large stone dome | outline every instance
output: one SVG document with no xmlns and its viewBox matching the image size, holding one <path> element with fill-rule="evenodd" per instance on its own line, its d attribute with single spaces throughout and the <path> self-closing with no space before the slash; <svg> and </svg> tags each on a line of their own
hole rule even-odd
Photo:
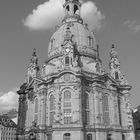
<svg viewBox="0 0 140 140">
<path fill-rule="evenodd" d="M 93 32 L 89 32 L 91 31 L 89 30 L 87 24 L 84 24 L 82 19 L 80 16 L 80 11 L 81 3 L 78 1 L 80 0 L 66 0 L 66 1 L 63 6 L 65 10 L 65 16 L 63 20 L 61 26 L 59 26 L 55 32 L 51 37 L 48 49 L 48 61 L 53 59 L 54 58 L 58 57 L 63 56 L 64 52 L 64 46 L 63 48 L 64 43 L 70 41 L 74 47 L 77 51 L 78 55 L 83 56 L 89 57 L 95 59 L 97 58 L 98 53 L 96 48 L 96 44 Z"/>
<path fill-rule="evenodd" d="M 77 49 L 80 55 L 87 55 L 91 57 L 96 57 L 97 52 L 96 49 L 96 43 L 94 38 L 94 34 L 91 32 L 89 30 L 86 24 L 81 23 L 77 22 L 67 22 L 63 24 L 62 24 L 52 36 L 49 44 L 48 51 L 48 58 L 51 59 L 54 57 L 61 55 L 62 55 L 62 45 L 64 42 L 67 31 L 68 29 L 71 35 L 72 35 L 72 39 L 73 43 L 75 43 L 77 47 Z"/>
</svg>

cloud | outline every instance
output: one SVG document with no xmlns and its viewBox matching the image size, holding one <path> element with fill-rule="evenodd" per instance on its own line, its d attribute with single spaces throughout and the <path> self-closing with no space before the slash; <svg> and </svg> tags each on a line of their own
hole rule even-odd
<svg viewBox="0 0 140 140">
<path fill-rule="evenodd" d="M 32 14 L 28 15 L 26 19 L 23 21 L 25 26 L 32 30 L 41 30 L 54 28 L 57 25 L 59 25 L 64 16 L 64 12 L 63 5 L 65 0 L 50 0 L 40 5 L 35 9 L 32 12 Z M 81 9 L 81 16 L 84 20 L 84 21 L 88 23 L 90 28 L 95 29 L 99 29 L 101 26 L 101 21 L 106 17 L 104 16 L 103 16 L 94 3 L 90 1 L 86 2 L 81 2 L 83 3 Z"/>
<path fill-rule="evenodd" d="M 1 114 L 5 113 L 11 109 L 16 108 L 17 110 L 18 104 L 18 96 L 15 90 L 11 91 L 10 91 L 6 93 L 2 93 L 1 91 L 0 102 L 0 114 Z"/>
<path fill-rule="evenodd" d="M 136 20 L 134 20 L 130 21 L 132 20 L 128 20 L 123 23 L 125 24 L 123 25 L 128 26 L 129 29 L 136 33 L 140 31 L 140 23 Z"/>
<path fill-rule="evenodd" d="M 82 4 L 81 11 L 81 17 L 83 18 L 84 22 L 87 22 L 90 28 L 95 29 L 100 29 L 101 27 L 101 21 L 106 18 L 104 17 L 106 16 L 102 15 L 102 14 L 98 9 L 94 3 L 90 1 L 87 2 Z"/>
</svg>

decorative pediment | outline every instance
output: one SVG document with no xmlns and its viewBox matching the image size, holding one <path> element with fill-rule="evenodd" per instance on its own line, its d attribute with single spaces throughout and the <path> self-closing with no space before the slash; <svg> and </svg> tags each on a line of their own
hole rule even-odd
<svg viewBox="0 0 140 140">
<path fill-rule="evenodd" d="M 72 75 L 76 77 L 76 76 L 80 76 L 81 74 L 78 69 L 70 69 L 72 70 L 68 69 L 64 69 L 59 71 L 52 73 L 54 74 L 48 75 L 49 76 L 45 77 L 45 81 L 41 83 L 43 84 L 43 83 L 47 84 L 56 80 L 56 79 L 60 79 L 58 78 L 63 77 L 63 75 L 67 74 Z"/>
<path fill-rule="evenodd" d="M 44 79 L 33 78 L 32 80 L 28 85 L 28 87 L 30 87 L 34 85 L 34 84 L 38 84 L 44 81 L 42 80 Z"/>
<path fill-rule="evenodd" d="M 45 80 L 37 78 L 33 78 L 29 84 L 27 86 L 26 90 L 30 91 L 31 90 L 33 89 L 35 85 L 38 85 L 45 82 L 43 81 Z"/>
<path fill-rule="evenodd" d="M 106 83 L 108 81 L 110 86 L 115 87 L 122 92 L 125 90 L 129 91 L 131 88 L 131 86 L 129 85 L 121 85 L 121 83 L 113 78 L 112 76 L 107 73 L 102 76 L 101 77 Z"/>
<path fill-rule="evenodd" d="M 109 81 L 110 84 L 114 85 L 119 86 L 119 82 L 117 81 L 107 73 L 103 75 L 99 78 L 102 78 L 105 82 Z"/>
<path fill-rule="evenodd" d="M 73 42 L 69 41 L 64 41 L 62 45 L 62 47 L 67 46 L 73 46 L 75 44 Z"/>
<path fill-rule="evenodd" d="M 54 80 L 54 83 L 62 83 L 62 82 L 66 83 L 69 82 L 67 83 L 74 82 L 78 81 L 77 77 L 75 77 L 77 76 L 71 73 L 64 73 L 63 75 L 59 75 L 61 76 L 57 78 Z"/>
</svg>

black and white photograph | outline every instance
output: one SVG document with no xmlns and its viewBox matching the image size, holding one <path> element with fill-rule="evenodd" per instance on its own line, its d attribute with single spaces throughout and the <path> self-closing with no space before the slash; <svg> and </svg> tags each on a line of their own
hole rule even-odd
<svg viewBox="0 0 140 140">
<path fill-rule="evenodd" d="M 0 140 L 140 140 L 140 0 L 1 0 L 0 3 Z"/>
</svg>

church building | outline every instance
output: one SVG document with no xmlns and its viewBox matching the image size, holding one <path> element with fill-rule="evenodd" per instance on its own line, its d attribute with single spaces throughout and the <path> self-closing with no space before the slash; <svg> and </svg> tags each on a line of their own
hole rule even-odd
<svg viewBox="0 0 140 140">
<path fill-rule="evenodd" d="M 132 114 L 131 105 L 129 101 L 131 87 L 128 83 L 121 71 L 118 55 L 114 45 L 112 45 L 110 52 L 109 69 L 107 73 L 102 66 L 102 62 L 100 58 L 99 47 L 96 43 L 94 33 L 89 30 L 87 24 L 86 25 L 80 15 L 81 4 L 79 0 L 65 0 L 63 7 L 65 11 L 65 15 L 60 25 L 51 37 L 48 47 L 47 61 L 40 67 L 38 64 L 38 59 L 35 48 L 27 71 L 27 77 L 25 81 L 17 92 L 19 96 L 18 126 L 17 131 L 17 139 L 20 140 L 134 140 L 134 132 Z"/>
</svg>

